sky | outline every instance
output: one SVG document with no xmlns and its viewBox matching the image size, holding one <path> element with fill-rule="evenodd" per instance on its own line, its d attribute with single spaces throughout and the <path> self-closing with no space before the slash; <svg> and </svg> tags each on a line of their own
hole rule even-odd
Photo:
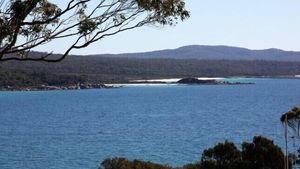
<svg viewBox="0 0 300 169">
<path fill-rule="evenodd" d="M 281 0 L 185 0 L 187 9 L 191 12 L 191 17 L 187 20 L 183 22 L 179 22 L 176 26 L 162 26 L 158 27 L 150 26 L 143 27 L 118 34 L 114 36 L 107 37 L 86 48 L 78 50 L 73 50 L 71 54 L 91 54 L 141 52 L 165 49 L 172 49 L 188 45 L 221 45 L 241 47 L 252 49 L 260 49 L 277 48 L 285 50 L 300 51 L 300 0 L 289 0 L 285 1 Z M 63 47 L 66 41 L 62 41 L 54 45 L 51 50 L 58 54 L 64 51 Z M 39 51 L 49 51 L 49 46 L 38 48 Z"/>
</svg>

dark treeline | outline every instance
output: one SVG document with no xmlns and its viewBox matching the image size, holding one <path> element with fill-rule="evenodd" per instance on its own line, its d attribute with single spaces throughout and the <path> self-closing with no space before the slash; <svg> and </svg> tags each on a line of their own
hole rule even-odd
<svg viewBox="0 0 300 169">
<path fill-rule="evenodd" d="M 266 138 L 259 136 L 255 136 L 252 143 L 245 142 L 242 144 L 242 148 L 241 150 L 236 147 L 234 143 L 226 141 L 224 143 L 220 143 L 211 148 L 207 149 L 203 151 L 202 156 L 199 162 L 194 163 L 185 165 L 181 167 L 174 168 L 170 166 L 143 161 L 137 160 L 130 160 L 123 158 L 117 158 L 107 159 L 102 162 L 99 169 L 280 169 L 284 168 L 284 161 L 285 157 L 281 149 L 270 140 Z"/>
<path fill-rule="evenodd" d="M 72 84 L 83 83 L 86 81 L 84 77 L 76 75 L 65 75 L 63 74 L 59 75 L 53 74 L 49 74 L 42 72 L 36 72 L 21 70 L 11 70 L 3 68 L 0 67 L 0 88 L 8 86 L 15 87 L 27 87 L 31 86 L 50 85 L 59 86 Z"/>
<path fill-rule="evenodd" d="M 125 82 L 131 79 L 144 79 L 159 78 L 180 77 L 203 76 L 275 76 L 300 74 L 300 62 L 290 62 L 268 61 L 256 60 L 258 61 L 232 60 L 220 60 L 174 59 L 137 59 L 88 56 L 71 56 L 59 63 L 18 62 L 4 62 L 0 63 L 0 68 L 3 74 L 4 71 L 9 72 L 10 76 L 2 77 L 1 81 L 5 80 L 8 81 L 15 78 L 16 73 L 19 72 L 18 76 L 22 76 L 29 81 L 38 82 L 50 82 L 50 80 L 65 83 L 71 83 L 73 79 L 85 82 Z"/>
</svg>

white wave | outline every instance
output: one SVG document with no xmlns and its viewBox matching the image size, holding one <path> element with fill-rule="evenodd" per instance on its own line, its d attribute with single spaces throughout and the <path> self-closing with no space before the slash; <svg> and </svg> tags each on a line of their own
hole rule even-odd
<svg viewBox="0 0 300 169">
<path fill-rule="evenodd" d="M 129 82 L 133 82 L 134 84 L 134 82 L 141 83 L 145 82 L 146 83 L 157 82 L 172 83 L 176 82 L 180 80 L 180 78 L 172 78 L 168 79 L 156 79 L 142 80 L 133 80 Z"/>
<path fill-rule="evenodd" d="M 145 86 L 172 86 L 177 85 L 179 84 L 171 83 L 129 83 L 127 84 L 116 84 L 114 85 L 125 86 L 130 86 L 134 87 L 137 86 L 135 87 L 142 86 L 140 87 Z"/>
<path fill-rule="evenodd" d="M 198 77 L 198 80 L 222 80 L 226 78 L 220 77 Z"/>
</svg>

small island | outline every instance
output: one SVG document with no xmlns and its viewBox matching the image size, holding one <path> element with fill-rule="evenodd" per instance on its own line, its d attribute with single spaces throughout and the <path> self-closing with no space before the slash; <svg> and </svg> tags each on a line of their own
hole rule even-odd
<svg viewBox="0 0 300 169">
<path fill-rule="evenodd" d="M 183 78 L 176 82 L 176 83 L 180 84 L 184 84 L 199 85 L 240 85 L 249 84 L 253 84 L 255 83 L 250 83 L 234 82 L 222 81 L 218 81 L 213 79 L 205 80 L 201 80 L 197 78 L 189 77 L 187 78 Z"/>
</svg>

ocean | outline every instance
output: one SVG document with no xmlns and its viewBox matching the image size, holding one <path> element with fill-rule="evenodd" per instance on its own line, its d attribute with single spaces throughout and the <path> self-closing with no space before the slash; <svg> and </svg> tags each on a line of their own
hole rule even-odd
<svg viewBox="0 0 300 169">
<path fill-rule="evenodd" d="M 232 141 L 239 146 L 245 141 L 252 141 L 253 136 L 261 135 L 273 140 L 277 144 L 283 148 L 283 128 L 279 119 L 283 113 L 300 104 L 300 79 L 239 78 L 241 79 L 228 79 L 232 81 L 253 82 L 255 85 L 131 85 L 113 89 L 103 89 L 56 91 L 34 91 L 0 92 L 0 169 L 26 168 L 35 169 L 45 168 L 52 169 L 97 169 L 103 159 L 114 157 L 125 157 L 129 159 L 139 159 L 177 166 L 199 161 L 203 150 L 226 140 Z"/>
</svg>

